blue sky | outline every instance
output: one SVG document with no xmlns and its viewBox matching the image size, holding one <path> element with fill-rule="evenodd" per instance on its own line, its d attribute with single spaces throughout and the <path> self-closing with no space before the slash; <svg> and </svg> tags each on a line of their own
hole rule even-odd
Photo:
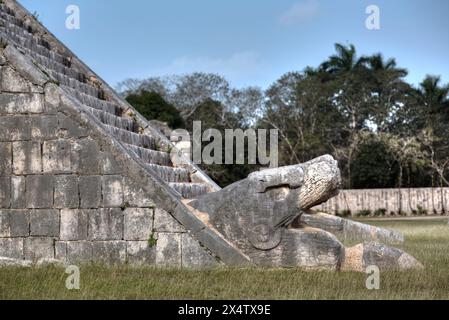
<svg viewBox="0 0 449 320">
<path fill-rule="evenodd" d="M 265 88 L 286 72 L 300 70 L 309 65 L 316 66 L 332 53 L 334 42 L 353 43 L 360 54 L 383 53 L 385 57 L 395 57 L 399 66 L 407 68 L 409 72 L 408 80 L 417 85 L 427 73 L 441 75 L 444 82 L 449 82 L 449 0 L 347 0 L 343 1 L 325 0 L 272 0 L 158 0 L 18 0 L 31 12 L 37 12 L 41 21 L 96 72 L 112 85 L 126 78 L 141 78 L 171 74 L 181 74 L 195 71 L 214 72 L 222 74 L 236 87 L 255 85 Z M 81 30 L 69 30 L 65 28 L 66 7 L 72 4 L 80 6 Z M 377 5 L 380 9 L 381 30 L 368 30 L 365 26 L 366 15 L 365 10 L 368 5 Z"/>
</svg>

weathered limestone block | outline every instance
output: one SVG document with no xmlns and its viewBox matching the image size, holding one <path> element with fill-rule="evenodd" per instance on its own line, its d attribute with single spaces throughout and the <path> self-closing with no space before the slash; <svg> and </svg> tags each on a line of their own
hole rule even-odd
<svg viewBox="0 0 449 320">
<path fill-rule="evenodd" d="M 57 138 L 58 132 L 58 120 L 56 115 L 47 115 L 43 116 L 35 116 L 31 118 L 31 136 L 33 140 L 49 140 Z"/>
<path fill-rule="evenodd" d="M 59 267 L 61 268 L 66 267 L 66 263 L 63 261 L 58 259 L 52 258 L 44 258 L 46 257 L 38 259 L 35 265 L 38 267 L 46 267 L 50 266 Z"/>
<path fill-rule="evenodd" d="M 423 269 L 423 265 L 412 256 L 399 249 L 390 247 L 376 242 L 368 242 L 354 246 L 351 248 L 347 248 L 344 257 L 342 265 L 342 270 L 365 272 L 366 268 L 369 266 L 377 266 L 381 272 L 382 271 L 395 269 L 400 270 L 419 269 Z"/>
<path fill-rule="evenodd" d="M 102 185 L 101 176 L 80 176 L 79 179 L 80 204 L 80 208 L 96 208 L 100 207 L 101 201 L 101 191 Z"/>
<path fill-rule="evenodd" d="M 97 142 L 91 139 L 83 139 L 77 141 L 75 145 L 75 150 L 78 154 L 79 162 L 79 173 L 85 175 L 96 175 L 100 174 L 100 149 Z"/>
<path fill-rule="evenodd" d="M 178 267 L 182 267 L 181 260 L 182 262 L 181 255 L 182 251 L 181 246 L 181 238 L 182 234 L 178 233 L 157 233 L 156 256 L 156 265 L 161 266 Z"/>
<path fill-rule="evenodd" d="M 5 143 L 0 142 L 0 176 L 6 176 L 11 174 L 12 170 L 12 146 L 10 142 Z"/>
<path fill-rule="evenodd" d="M 79 159 L 79 155 L 74 149 L 73 142 L 66 139 L 60 139 L 56 140 L 46 141 L 43 144 L 43 173 L 73 173 L 78 172 Z"/>
<path fill-rule="evenodd" d="M 0 128 L 3 128 L 0 131 L 0 141 L 16 141 L 29 140 L 31 136 L 31 120 L 28 116 L 18 115 L 12 116 L 0 116 Z"/>
<path fill-rule="evenodd" d="M 119 208 L 109 208 L 107 209 L 101 209 L 89 211 L 89 226 L 88 228 L 89 232 L 88 236 L 89 240 L 123 240 L 124 220 L 124 216 L 122 210 Z"/>
<path fill-rule="evenodd" d="M 60 107 L 61 101 L 60 88 L 56 85 L 52 83 L 47 83 L 44 88 L 45 102 L 45 113 L 48 114 L 57 114 Z"/>
<path fill-rule="evenodd" d="M 42 171 L 42 164 L 41 143 L 32 141 L 24 141 L 22 142 L 13 142 L 12 146 L 13 158 L 13 170 L 14 174 L 18 175 L 31 174 L 40 174 Z"/>
<path fill-rule="evenodd" d="M 26 80 L 19 74 L 9 66 L 1 67 L 0 87 L 1 91 L 13 93 L 29 93 L 27 92 L 43 93 L 43 88 L 34 86 L 28 81 Z"/>
<path fill-rule="evenodd" d="M 141 240 L 148 241 L 153 231 L 153 209 L 145 208 L 127 208 L 124 212 L 124 240 Z"/>
<path fill-rule="evenodd" d="M 323 230 L 306 227 L 308 228 L 290 229 L 284 230 L 283 236 L 283 240 L 278 246 L 271 250 L 267 251 L 258 250 L 251 252 L 250 257 L 252 261 L 257 261 L 258 265 L 270 267 L 301 267 L 307 269 L 327 270 L 338 271 L 340 268 L 342 258 L 344 254 L 344 247 L 334 235 Z"/>
<path fill-rule="evenodd" d="M 55 177 L 54 202 L 54 207 L 62 209 L 63 208 L 78 208 L 80 200 L 79 199 L 78 181 L 78 177 L 73 175 L 60 175 Z"/>
<path fill-rule="evenodd" d="M 44 208 L 53 208 L 54 188 L 54 181 L 53 176 L 48 176 L 32 175 L 26 177 L 26 200 L 28 208 L 37 208 L 35 209 Z"/>
<path fill-rule="evenodd" d="M 30 214 L 30 232 L 31 236 L 42 237 L 59 237 L 60 229 L 60 217 L 59 210 L 51 210 L 53 209 L 44 210 L 32 210 Z"/>
<path fill-rule="evenodd" d="M 29 236 L 30 230 L 30 218 L 28 210 L 0 210 L 0 238 L 19 237 L 24 237 Z"/>
<path fill-rule="evenodd" d="M 43 258 L 49 259 L 53 259 L 55 254 L 54 243 L 54 238 L 40 237 L 34 238 L 36 237 L 24 238 L 24 256 L 26 260 L 36 261 Z"/>
<path fill-rule="evenodd" d="M 288 225 L 301 215 L 302 211 L 318 204 L 337 194 L 340 184 L 340 175 L 336 161 L 330 156 L 324 156 L 303 164 L 262 171 L 251 174 L 245 179 L 217 192 L 204 195 L 188 204 L 200 212 L 203 219 L 216 228 L 229 240 L 251 258 L 256 264 L 278 266 L 299 266 L 325 268 L 338 269 L 339 256 L 342 246 L 334 236 L 322 231 L 309 231 L 287 230 Z"/>
<path fill-rule="evenodd" d="M 11 197 L 11 178 L 9 177 L 0 177 L 0 208 L 8 208 L 10 207 Z"/>
<path fill-rule="evenodd" d="M 0 93 L 0 114 L 38 114 L 44 112 L 44 96 L 41 94 L 28 94 L 6 93 Z"/>
<path fill-rule="evenodd" d="M 148 265 L 155 264 L 156 260 L 156 247 L 154 246 L 150 247 L 149 242 L 147 241 L 127 241 L 127 260 L 130 264 L 135 265 Z"/>
<path fill-rule="evenodd" d="M 26 180 L 24 176 L 11 176 L 11 208 L 17 208 L 17 209 L 26 207 Z"/>
<path fill-rule="evenodd" d="M 126 262 L 126 241 L 96 241 L 92 243 L 93 249 L 93 253 L 95 260 L 109 264 L 117 265 L 118 264 L 122 264 Z"/>
<path fill-rule="evenodd" d="M 55 255 L 57 259 L 64 261 L 71 264 L 89 262 L 94 260 L 93 249 L 93 243 L 89 241 L 73 241 L 63 242 L 57 241 L 55 247 L 56 254 Z"/>
<path fill-rule="evenodd" d="M 125 204 L 127 204 L 132 207 L 140 207 L 155 208 L 155 204 L 152 199 L 148 197 L 147 193 L 134 182 L 129 180 L 130 179 L 125 179 L 123 189 L 124 187 L 124 200 Z"/>
<path fill-rule="evenodd" d="M 216 259 L 207 252 L 205 248 L 201 246 L 199 242 L 192 238 L 191 234 L 185 233 L 181 235 L 182 247 L 182 267 L 189 268 L 209 268 L 216 267 L 220 265 Z"/>
<path fill-rule="evenodd" d="M 170 214 L 164 210 L 159 208 L 155 208 L 154 219 L 154 230 L 157 232 L 171 232 L 175 233 L 180 232 L 186 232 L 186 230 L 184 226 L 180 223 Z"/>
<path fill-rule="evenodd" d="M 391 230 L 372 226 L 358 222 L 322 213 L 315 213 L 314 212 L 301 214 L 300 221 L 311 227 L 319 228 L 330 232 L 334 234 L 342 240 L 371 241 L 378 241 L 386 243 L 399 244 L 404 242 L 404 237 L 401 233 Z"/>
<path fill-rule="evenodd" d="M 103 203 L 103 207 L 119 207 L 123 206 L 124 202 L 124 197 L 122 181 L 122 177 L 118 175 L 113 175 L 109 176 L 102 176 L 102 181 Z"/>
<path fill-rule="evenodd" d="M 123 166 L 119 164 L 115 157 L 108 151 L 102 151 L 100 157 L 101 173 L 107 175 L 113 175 L 122 174 L 123 172 Z M 126 184 L 125 187 L 126 189 Z"/>
<path fill-rule="evenodd" d="M 30 80 L 34 84 L 39 86 L 43 86 L 50 80 L 42 71 L 37 68 L 30 59 L 21 53 L 12 45 L 8 45 L 3 52 L 5 56 L 10 63 L 10 64 L 15 66 L 17 72 L 24 76 L 25 78 Z"/>
<path fill-rule="evenodd" d="M 90 214 L 96 214 L 96 210 L 62 209 L 61 214 L 60 239 L 69 241 L 82 240 L 87 240 L 88 236 L 88 218 Z"/>
<path fill-rule="evenodd" d="M 29 260 L 17 259 L 2 257 L 0 257 L 0 268 L 3 267 L 15 267 L 24 268 L 31 267 L 33 263 Z"/>
<path fill-rule="evenodd" d="M 23 238 L 0 238 L 0 257 L 3 257 L 17 259 L 23 259 L 24 255 L 23 248 Z"/>
<path fill-rule="evenodd" d="M 76 139 L 86 137 L 88 136 L 88 130 L 76 123 L 69 117 L 62 113 L 58 113 L 57 117 L 58 121 L 58 137 L 61 138 L 74 138 Z"/>
</svg>

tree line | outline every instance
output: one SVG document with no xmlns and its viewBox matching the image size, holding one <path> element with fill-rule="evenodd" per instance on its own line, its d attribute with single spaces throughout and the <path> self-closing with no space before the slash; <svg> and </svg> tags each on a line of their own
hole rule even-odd
<svg viewBox="0 0 449 320">
<path fill-rule="evenodd" d="M 233 88 L 225 78 L 217 74 L 195 73 L 179 76 L 155 77 L 143 80 L 128 79 L 118 84 L 117 89 L 147 118 L 167 122 L 170 127 L 192 129 L 193 120 L 202 120 L 204 128 L 228 129 L 279 129 L 279 165 L 290 165 L 306 161 L 326 153 L 332 154 L 339 162 L 345 188 L 449 187 L 449 85 L 442 83 L 439 76 L 427 75 L 417 87 L 404 80 L 408 73 L 406 69 L 398 67 L 394 58 L 386 59 L 380 54 L 358 56 L 354 45 L 335 44 L 335 53 L 316 67 L 308 67 L 301 71 L 287 72 L 264 91 L 257 87 Z M 256 165 L 208 165 L 203 168 L 213 178 L 224 186 L 246 177 L 248 173 L 258 169 Z"/>
</svg>

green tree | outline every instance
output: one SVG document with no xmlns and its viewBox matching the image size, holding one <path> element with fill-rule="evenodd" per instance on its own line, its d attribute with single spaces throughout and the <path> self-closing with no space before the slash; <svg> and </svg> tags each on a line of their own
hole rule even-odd
<svg viewBox="0 0 449 320">
<path fill-rule="evenodd" d="M 143 90 L 143 91 L 136 93 L 130 94 L 125 98 L 130 104 L 136 108 L 136 110 L 149 120 L 158 120 L 167 123 L 169 127 L 174 129 L 181 128 L 185 127 L 184 121 L 179 112 L 175 107 L 164 100 L 160 94 L 155 92 L 151 92 Z"/>
</svg>

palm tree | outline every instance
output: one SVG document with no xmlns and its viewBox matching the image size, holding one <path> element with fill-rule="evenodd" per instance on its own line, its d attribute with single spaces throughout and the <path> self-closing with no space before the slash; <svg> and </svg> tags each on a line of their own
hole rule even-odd
<svg viewBox="0 0 449 320">
<path fill-rule="evenodd" d="M 449 89 L 449 84 L 441 85 L 441 80 L 440 76 L 427 75 L 423 81 L 421 82 L 417 91 L 418 95 L 425 106 L 430 112 L 439 112 L 441 107 L 447 105 L 448 101 Z"/>
<path fill-rule="evenodd" d="M 398 78 L 402 78 L 408 75 L 408 70 L 401 68 L 397 68 L 396 60 L 392 58 L 385 60 L 382 54 L 378 53 L 373 55 L 369 57 L 362 57 L 361 59 L 366 62 L 371 71 L 385 71 L 390 73 Z"/>
<path fill-rule="evenodd" d="M 332 74 L 339 73 L 350 72 L 364 66 L 366 62 L 366 57 L 358 58 L 356 52 L 355 46 L 351 44 L 347 46 L 336 42 L 335 46 L 336 54 L 330 56 L 327 61 L 321 64 L 320 68 L 321 70 Z"/>
</svg>

